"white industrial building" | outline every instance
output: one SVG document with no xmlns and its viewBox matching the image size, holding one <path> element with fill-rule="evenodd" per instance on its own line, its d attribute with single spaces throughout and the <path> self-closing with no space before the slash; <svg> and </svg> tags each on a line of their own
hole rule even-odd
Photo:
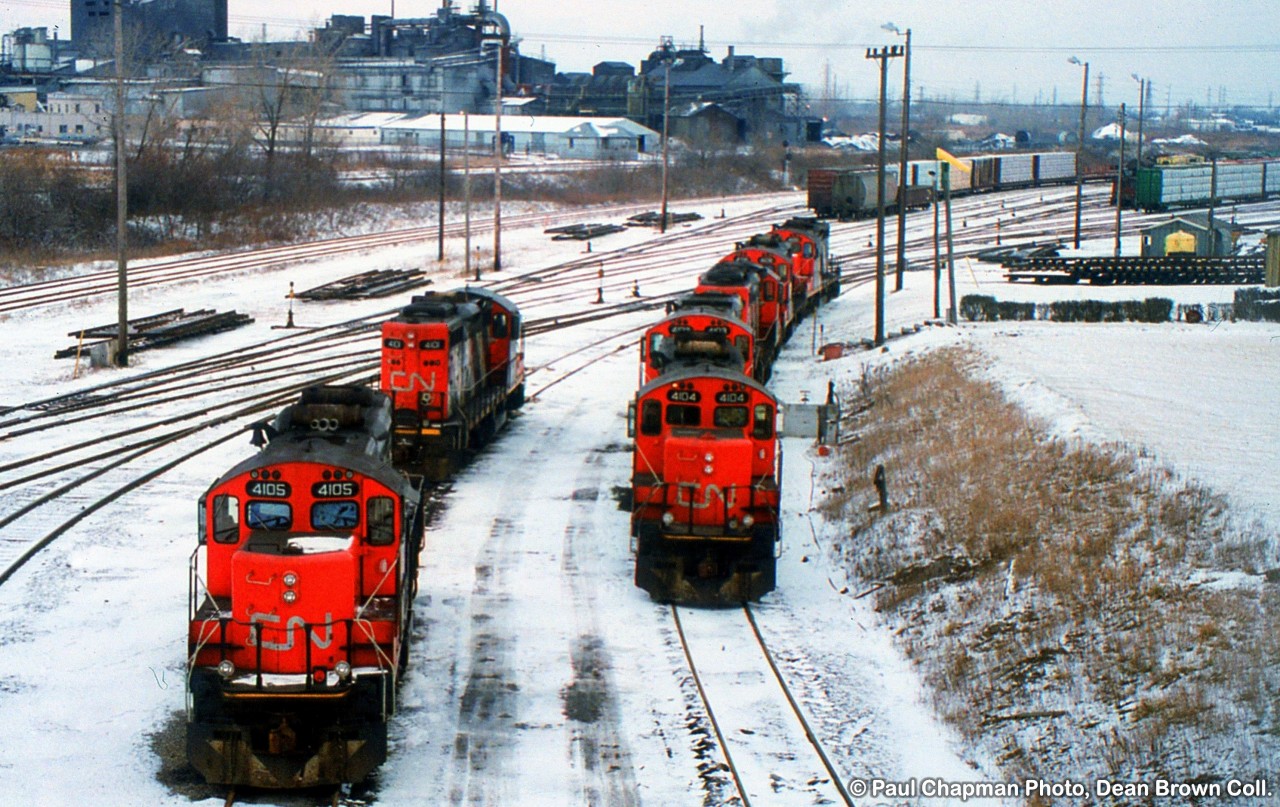
<svg viewBox="0 0 1280 807">
<path fill-rule="evenodd" d="M 659 133 L 625 118 L 536 116 L 518 112 L 503 115 L 500 123 L 507 153 L 553 155 L 564 158 L 598 160 L 606 159 L 631 160 L 639 155 L 659 151 L 661 146 Z M 406 145 L 438 149 L 440 140 L 441 116 L 436 113 L 417 116 L 408 116 L 380 125 L 380 142 L 385 145 Z M 461 149 L 464 145 L 477 150 L 492 149 L 495 135 L 495 116 L 451 114 L 443 117 L 446 149 Z"/>
</svg>

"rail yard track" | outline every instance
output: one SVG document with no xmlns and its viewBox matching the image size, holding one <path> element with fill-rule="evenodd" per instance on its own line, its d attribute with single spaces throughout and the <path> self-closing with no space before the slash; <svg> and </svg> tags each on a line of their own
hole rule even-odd
<svg viewBox="0 0 1280 807">
<path fill-rule="evenodd" d="M 778 667 L 749 605 L 741 608 L 742 619 L 727 619 L 728 613 L 672 606 L 670 611 L 689 672 L 742 804 L 833 803 L 854 804 L 834 763 Z"/>
</svg>

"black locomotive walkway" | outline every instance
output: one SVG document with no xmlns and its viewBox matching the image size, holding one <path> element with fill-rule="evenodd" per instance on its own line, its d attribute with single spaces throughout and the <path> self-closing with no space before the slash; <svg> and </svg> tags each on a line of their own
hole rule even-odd
<svg viewBox="0 0 1280 807">
<path fill-rule="evenodd" d="M 1265 256 L 1239 256 L 1217 257 L 1195 256 L 1128 257 L 1098 256 L 1096 257 L 1032 258 L 1005 264 L 1008 281 L 1030 280 L 1039 283 L 1077 283 L 1084 281 L 1097 285 L 1122 284 L 1171 285 L 1206 284 L 1261 284 L 1265 276 Z"/>
</svg>

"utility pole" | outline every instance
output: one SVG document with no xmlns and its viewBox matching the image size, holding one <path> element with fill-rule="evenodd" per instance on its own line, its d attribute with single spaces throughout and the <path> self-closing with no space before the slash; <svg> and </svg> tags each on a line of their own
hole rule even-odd
<svg viewBox="0 0 1280 807">
<path fill-rule="evenodd" d="M 670 51 L 671 45 L 669 40 L 664 42 L 664 56 L 665 70 L 663 104 L 662 163 L 661 210 L 660 232 L 665 234 L 668 223 L 669 164 L 669 115 L 671 62 L 673 55 Z"/>
<path fill-rule="evenodd" d="M 949 294 L 949 305 L 947 322 L 952 325 L 956 325 L 958 321 L 958 315 L 956 297 L 954 250 L 952 220 L 950 170 L 951 165 L 945 161 L 940 164 L 945 202 L 945 208 Z"/>
<path fill-rule="evenodd" d="M 469 160 L 470 143 L 469 130 L 469 114 L 465 109 L 462 113 L 464 126 L 464 147 L 463 151 L 464 167 L 464 245 L 465 249 L 464 270 L 466 274 L 470 274 L 472 268 L 471 261 L 471 183 Z M 475 281 L 479 282 L 481 278 L 479 261 L 475 266 Z"/>
<path fill-rule="evenodd" d="M 866 52 L 866 59 L 879 61 L 880 78 L 879 88 L 878 147 L 877 174 L 877 209 L 876 275 L 875 280 L 876 295 L 875 316 L 875 333 L 874 344 L 878 346 L 885 342 L 884 323 L 884 302 L 885 264 L 884 253 L 886 176 L 885 171 L 886 102 L 887 80 L 887 64 L 889 59 L 903 56 L 903 50 L 901 46 L 894 45 L 878 49 L 868 48 Z"/>
<path fill-rule="evenodd" d="M 1074 236 L 1074 249 L 1080 249 L 1081 233 L 1082 203 L 1082 186 L 1083 182 L 1082 169 L 1083 153 L 1085 134 L 1088 91 L 1089 64 L 1073 56 L 1068 59 L 1069 63 L 1083 66 L 1083 76 L 1078 135 L 1076 166 L 1076 186 Z"/>
<path fill-rule="evenodd" d="M 1215 215 L 1217 184 L 1217 152 L 1210 154 L 1211 162 L 1211 174 L 1210 193 L 1207 212 L 1208 233 L 1210 240 L 1210 255 L 1216 257 L 1217 253 L 1217 233 L 1215 223 Z"/>
<path fill-rule="evenodd" d="M 940 247 L 940 205 L 935 185 L 932 189 L 934 193 L 933 204 L 933 219 L 934 233 L 933 237 L 934 255 L 934 311 L 933 316 L 936 320 L 941 317 L 940 296 L 941 272 Z M 936 174 L 932 171 L 928 173 L 932 177 Z"/>
<path fill-rule="evenodd" d="M 446 128 L 445 123 L 445 115 L 442 108 L 440 115 L 439 140 L 439 178 L 438 209 L 438 261 L 444 261 L 445 182 L 446 178 L 445 149 Z"/>
<path fill-rule="evenodd" d="M 494 241 L 493 272 L 501 271 L 501 192 L 502 182 L 501 169 L 504 153 L 502 138 L 501 122 L 503 83 L 503 64 L 507 41 L 505 35 L 499 39 L 496 63 L 495 117 L 495 143 L 494 194 Z"/>
<path fill-rule="evenodd" d="M 1136 161 L 1139 171 L 1142 166 L 1143 132 L 1143 125 L 1145 105 L 1145 101 L 1148 89 L 1148 82 L 1134 73 L 1130 76 L 1139 82 L 1140 90 L 1140 100 L 1138 124 L 1137 141 Z"/>
<path fill-rule="evenodd" d="M 1123 182 L 1125 154 L 1126 114 L 1125 104 L 1121 102 L 1118 113 L 1120 128 L 1120 139 L 1116 186 L 1116 215 L 1114 253 L 1115 258 L 1121 256 L 1121 241 L 1123 194 Z"/>
<path fill-rule="evenodd" d="M 881 28 L 905 36 L 904 59 L 904 85 L 902 103 L 902 123 L 900 141 L 897 236 L 896 268 L 895 291 L 901 291 L 904 286 L 906 226 L 906 203 L 908 148 L 910 117 L 910 83 L 911 31 L 908 27 L 903 33 L 892 22 Z"/>
<path fill-rule="evenodd" d="M 123 0 L 113 0 L 113 13 L 114 56 L 116 72 L 115 99 L 116 103 L 114 132 L 115 148 L 117 207 L 117 222 L 118 316 L 116 363 L 119 367 L 128 367 L 127 246 L 127 178 L 125 145 L 126 133 L 125 113 L 126 97 L 124 81 Z"/>
</svg>

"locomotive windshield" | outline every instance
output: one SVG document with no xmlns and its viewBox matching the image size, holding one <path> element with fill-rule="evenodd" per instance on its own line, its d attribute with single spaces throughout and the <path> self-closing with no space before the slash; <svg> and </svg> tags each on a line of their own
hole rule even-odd
<svg viewBox="0 0 1280 807">
<path fill-rule="evenodd" d="M 373 545 L 388 545 L 394 542 L 396 536 L 395 529 L 395 501 L 390 497 L 380 496 L 369 499 L 367 505 L 367 534 L 369 543 Z"/>
<path fill-rule="evenodd" d="M 354 501 L 324 501 L 313 504 L 311 512 L 311 520 L 312 528 L 317 530 L 348 529 L 355 527 L 359 521 L 359 510 L 358 503 Z"/>
<path fill-rule="evenodd" d="M 666 424 L 674 426 L 699 426 L 701 419 L 701 410 L 699 406 L 682 404 L 669 404 L 666 408 Z"/>
<path fill-rule="evenodd" d="M 213 538 L 216 543 L 236 543 L 239 539 L 239 498 L 225 494 L 220 494 L 214 497 L 212 509 L 213 515 Z M 203 536 L 204 523 L 202 518 L 201 527 L 201 535 Z"/>
<path fill-rule="evenodd" d="M 281 531 L 288 530 L 292 527 L 292 512 L 291 507 L 287 502 L 269 501 L 248 501 L 246 508 L 246 522 L 248 527 L 253 530 Z"/>
<path fill-rule="evenodd" d="M 721 428 L 744 428 L 748 422 L 748 409 L 744 406 L 716 406 L 713 415 L 714 426 Z"/>
</svg>

